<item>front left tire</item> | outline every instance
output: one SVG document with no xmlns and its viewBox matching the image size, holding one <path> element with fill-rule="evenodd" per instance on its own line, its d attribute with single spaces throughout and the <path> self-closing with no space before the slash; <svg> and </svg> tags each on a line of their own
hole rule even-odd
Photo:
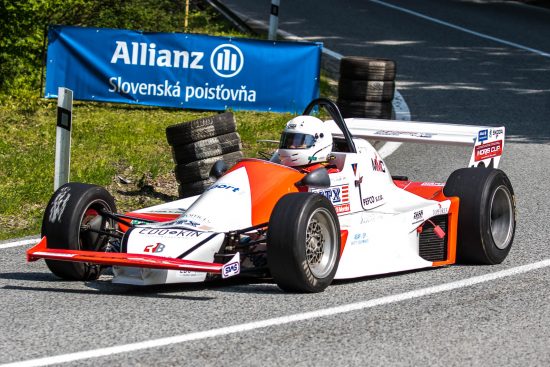
<svg viewBox="0 0 550 367">
<path fill-rule="evenodd" d="M 322 195 L 311 193 L 292 193 L 284 196 L 277 203 L 271 215 L 268 228 L 267 241 L 267 248 L 268 266 L 274 280 L 280 288 L 286 291 L 311 293 L 323 291 L 334 279 L 340 258 L 340 248 L 341 242 L 339 221 L 333 206 L 329 200 Z"/>
</svg>

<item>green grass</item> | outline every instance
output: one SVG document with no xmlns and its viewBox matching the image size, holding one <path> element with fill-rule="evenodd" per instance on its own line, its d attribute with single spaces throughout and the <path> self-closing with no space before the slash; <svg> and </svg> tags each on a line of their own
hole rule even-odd
<svg viewBox="0 0 550 367">
<path fill-rule="evenodd" d="M 75 102 L 73 112 L 72 146 L 70 180 L 105 186 L 115 197 L 119 211 L 126 211 L 159 203 L 177 198 L 177 185 L 173 173 L 173 162 L 170 148 L 166 141 L 165 128 L 170 125 L 211 115 L 216 112 L 200 112 L 128 105 L 85 102 Z M 56 101 L 39 99 L 31 88 L 17 93 L 0 95 L 0 240 L 39 233 L 43 212 L 53 191 L 56 127 Z M 278 140 L 281 130 L 292 115 L 288 114 L 235 111 L 238 130 L 242 138 L 244 155 L 248 157 L 257 157 L 259 152 L 272 150 L 273 146 L 256 143 L 262 139 Z M 190 16 L 191 31 L 197 33 L 238 36 L 237 32 L 210 12 L 193 12 Z M 321 76 L 321 96 L 335 97 L 334 83 Z"/>
</svg>

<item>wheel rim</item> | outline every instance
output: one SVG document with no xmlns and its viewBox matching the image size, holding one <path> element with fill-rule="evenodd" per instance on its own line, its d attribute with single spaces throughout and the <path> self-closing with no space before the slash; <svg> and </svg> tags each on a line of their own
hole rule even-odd
<svg viewBox="0 0 550 367">
<path fill-rule="evenodd" d="M 309 267 L 313 275 L 317 278 L 323 278 L 330 274 L 333 269 L 337 257 L 336 240 L 336 226 L 331 216 L 329 211 L 323 208 L 318 208 L 313 212 L 308 221 L 306 236 L 306 259 Z"/>
<path fill-rule="evenodd" d="M 502 250 L 506 249 L 510 244 L 514 228 L 514 215 L 511 195 L 509 191 L 505 186 L 501 185 L 494 191 L 491 199 L 490 214 L 490 225 L 492 237 L 496 247 Z"/>
<path fill-rule="evenodd" d="M 104 241 L 105 236 L 88 230 L 87 228 L 91 228 L 95 230 L 100 230 L 105 231 L 112 227 L 113 223 L 109 220 L 107 220 L 100 215 L 101 210 L 111 211 L 111 209 L 105 201 L 101 200 L 96 200 L 91 202 L 83 213 L 80 221 L 79 242 L 80 249 L 95 251 L 100 251 Z"/>
</svg>

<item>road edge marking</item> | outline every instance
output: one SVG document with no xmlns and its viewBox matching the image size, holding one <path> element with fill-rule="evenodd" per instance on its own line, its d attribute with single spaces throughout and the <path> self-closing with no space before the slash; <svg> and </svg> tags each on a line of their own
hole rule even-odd
<svg viewBox="0 0 550 367">
<path fill-rule="evenodd" d="M 487 274 L 397 294 L 314 311 L 284 316 L 225 327 L 139 342 L 60 355 L 4 364 L 0 365 L 0 367 L 38 367 L 71 362 L 87 359 L 101 357 L 182 343 L 261 329 L 269 327 L 304 321 L 367 309 L 375 307 L 404 301 L 477 285 L 483 283 L 525 273 L 543 268 L 550 267 L 550 258 L 540 261 Z"/>
<path fill-rule="evenodd" d="M 0 244 L 0 250 L 1 250 L 14 247 L 25 246 L 31 244 L 36 244 L 40 241 L 40 237 L 39 236 L 35 236 L 31 238 L 19 239 L 17 240 L 12 242 L 8 242 Z"/>
<path fill-rule="evenodd" d="M 392 4 L 379 0 L 368 0 L 371 2 L 403 12 L 450 28 L 457 30 L 485 39 L 489 40 L 515 48 L 534 53 L 540 56 L 546 57 L 550 57 L 550 53 L 529 47 L 513 42 L 479 32 L 444 21 L 415 11 Z"/>
</svg>

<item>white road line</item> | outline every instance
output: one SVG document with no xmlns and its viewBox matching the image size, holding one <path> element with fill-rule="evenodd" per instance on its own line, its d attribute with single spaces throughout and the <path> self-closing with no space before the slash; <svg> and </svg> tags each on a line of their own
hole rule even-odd
<svg viewBox="0 0 550 367">
<path fill-rule="evenodd" d="M 508 41 L 495 37 L 482 33 L 478 32 L 435 18 L 426 15 L 412 10 L 378 0 L 370 0 L 371 2 L 413 15 L 420 18 L 454 29 L 477 36 L 478 37 L 486 39 L 509 46 L 531 52 L 539 55 L 545 57 L 550 57 L 550 53 L 549 53 L 512 42 Z"/>
<path fill-rule="evenodd" d="M 424 288 L 389 296 L 315 311 L 296 314 L 236 325 L 175 336 L 116 346 L 29 360 L 0 365 L 0 367 L 20 367 L 45 366 L 107 356 L 176 344 L 256 330 L 269 327 L 274 327 L 291 323 L 332 316 L 340 314 L 363 310 L 375 307 L 427 296 L 454 290 L 529 272 L 539 269 L 550 267 L 550 258 L 541 261 L 496 272 L 430 287 Z"/>
<path fill-rule="evenodd" d="M 37 237 L 29 238 L 24 240 L 20 240 L 13 242 L 11 242 L 0 244 L 0 249 L 4 249 L 13 247 L 24 246 L 31 244 L 35 244 L 39 242 L 40 239 L 39 236 L 35 236 Z"/>
</svg>

